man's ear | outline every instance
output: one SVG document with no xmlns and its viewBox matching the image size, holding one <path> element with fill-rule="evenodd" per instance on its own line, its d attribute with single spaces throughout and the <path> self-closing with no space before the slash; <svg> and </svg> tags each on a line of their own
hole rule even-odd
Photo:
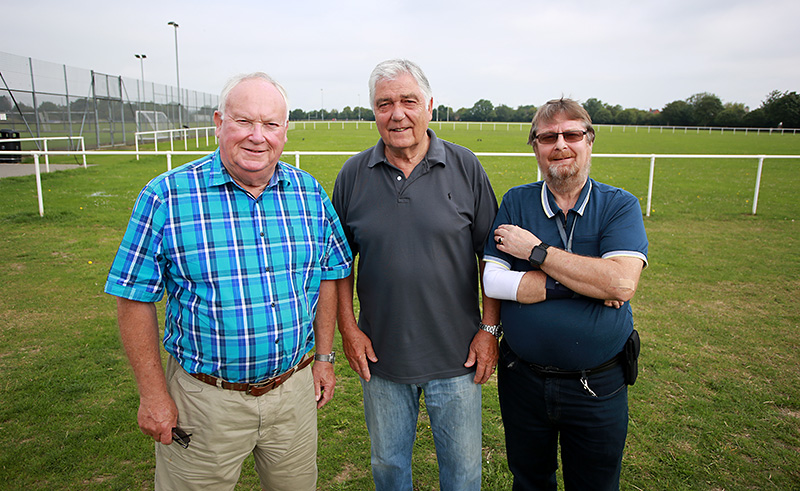
<svg viewBox="0 0 800 491">
<path fill-rule="evenodd" d="M 221 113 L 219 111 L 215 111 L 213 117 L 214 123 L 216 127 L 215 132 L 216 136 L 219 137 L 219 133 L 221 128 L 223 118 Z"/>
</svg>

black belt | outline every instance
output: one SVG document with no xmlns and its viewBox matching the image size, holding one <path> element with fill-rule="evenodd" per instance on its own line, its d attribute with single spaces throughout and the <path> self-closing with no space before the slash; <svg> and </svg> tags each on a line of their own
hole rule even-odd
<svg viewBox="0 0 800 491">
<path fill-rule="evenodd" d="M 555 367 L 547 366 L 543 366 L 521 360 L 536 373 L 542 376 L 548 377 L 565 378 L 581 378 L 609 370 L 621 364 L 620 358 L 619 354 L 610 360 L 596 367 L 583 370 L 562 370 Z"/>
</svg>

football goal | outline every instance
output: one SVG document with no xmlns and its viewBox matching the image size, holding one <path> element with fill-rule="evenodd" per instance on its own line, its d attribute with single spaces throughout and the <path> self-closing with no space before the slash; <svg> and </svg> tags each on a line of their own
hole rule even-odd
<svg viewBox="0 0 800 491">
<path fill-rule="evenodd" d="M 165 113 L 160 111 L 141 111 L 137 110 L 135 113 L 136 124 L 139 132 L 154 132 L 149 134 L 139 134 L 140 141 L 154 141 L 157 134 L 159 139 L 169 139 L 169 133 L 157 133 L 161 130 L 167 130 L 172 128 L 171 122 Z"/>
</svg>

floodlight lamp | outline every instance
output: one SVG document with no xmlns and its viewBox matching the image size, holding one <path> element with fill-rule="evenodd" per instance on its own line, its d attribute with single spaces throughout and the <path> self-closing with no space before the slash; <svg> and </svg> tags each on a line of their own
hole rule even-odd
<svg viewBox="0 0 800 491">
<path fill-rule="evenodd" d="M 180 27 L 179 26 L 176 22 L 172 21 L 171 21 L 167 23 L 169 24 L 168 25 L 174 26 L 176 28 Z"/>
</svg>

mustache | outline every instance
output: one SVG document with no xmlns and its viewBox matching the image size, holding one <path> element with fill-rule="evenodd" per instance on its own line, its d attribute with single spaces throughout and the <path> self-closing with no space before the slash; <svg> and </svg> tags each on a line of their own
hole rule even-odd
<svg viewBox="0 0 800 491">
<path fill-rule="evenodd" d="M 555 151 L 551 156 L 551 160 L 563 159 L 568 158 L 572 158 L 576 157 L 576 153 L 569 151 Z"/>
</svg>

